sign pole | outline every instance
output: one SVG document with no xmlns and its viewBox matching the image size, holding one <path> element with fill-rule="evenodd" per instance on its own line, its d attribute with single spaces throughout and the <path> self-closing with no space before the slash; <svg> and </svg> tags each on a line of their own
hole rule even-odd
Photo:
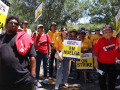
<svg viewBox="0 0 120 90">
<path fill-rule="evenodd" d="M 84 71 L 84 81 L 86 84 L 86 71 Z"/>
</svg>

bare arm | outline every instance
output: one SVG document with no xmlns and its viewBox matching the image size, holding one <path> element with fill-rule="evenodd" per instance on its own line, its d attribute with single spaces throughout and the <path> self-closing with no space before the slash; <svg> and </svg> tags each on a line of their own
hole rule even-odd
<svg viewBox="0 0 120 90">
<path fill-rule="evenodd" d="M 34 78 L 35 76 L 36 65 L 36 61 L 35 57 L 29 57 L 30 61 L 31 73 Z"/>
<path fill-rule="evenodd" d="M 59 54 L 58 48 L 56 48 L 56 52 L 58 56 L 60 61 L 64 60 L 63 59 Z"/>
<path fill-rule="evenodd" d="M 94 64 L 95 68 L 98 68 L 98 56 L 93 56 L 94 58 Z"/>
<path fill-rule="evenodd" d="M 48 59 L 50 59 L 51 53 L 51 47 L 49 43 L 49 50 L 48 55 Z"/>
</svg>

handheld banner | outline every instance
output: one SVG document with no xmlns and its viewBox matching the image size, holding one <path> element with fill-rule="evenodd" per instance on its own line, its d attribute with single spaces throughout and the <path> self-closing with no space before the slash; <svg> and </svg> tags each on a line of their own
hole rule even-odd
<svg viewBox="0 0 120 90">
<path fill-rule="evenodd" d="M 35 23 L 39 20 L 42 15 L 42 1 L 37 7 L 35 11 Z"/>
<path fill-rule="evenodd" d="M 90 71 L 93 70 L 93 64 L 92 51 L 88 51 L 90 52 L 82 53 L 81 52 L 81 57 L 80 61 L 76 61 L 76 68 L 82 70 L 86 71 Z"/>
<path fill-rule="evenodd" d="M 0 0 L 0 35 L 4 29 L 4 28 L 6 21 L 7 16 L 9 9 L 10 3 L 5 0 Z"/>
<path fill-rule="evenodd" d="M 117 36 L 120 32 L 120 8 L 119 10 L 116 16 L 115 15 L 116 27 L 116 34 Z"/>
<path fill-rule="evenodd" d="M 81 52 L 81 39 L 78 39 L 74 40 L 74 38 L 65 38 L 64 40 L 63 53 L 63 57 L 64 59 L 73 60 L 80 60 Z"/>
</svg>

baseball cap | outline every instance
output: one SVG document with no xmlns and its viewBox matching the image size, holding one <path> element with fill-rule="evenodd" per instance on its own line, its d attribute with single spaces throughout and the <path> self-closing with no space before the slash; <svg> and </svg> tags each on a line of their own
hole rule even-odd
<svg viewBox="0 0 120 90">
<path fill-rule="evenodd" d="M 23 26 L 24 23 L 28 24 L 28 22 L 27 21 L 23 21 L 22 24 Z"/>
<path fill-rule="evenodd" d="M 40 24 L 39 23 L 38 28 L 43 27 L 43 26 L 44 25 Z"/>
<path fill-rule="evenodd" d="M 112 29 L 111 25 L 107 24 L 109 25 L 105 25 L 102 30 L 103 31 L 108 30 L 112 30 Z"/>
<path fill-rule="evenodd" d="M 80 30 L 79 33 L 83 33 L 82 32 L 86 33 L 85 30 Z"/>
<path fill-rule="evenodd" d="M 52 25 L 56 25 L 55 21 L 54 23 L 53 21 L 51 24 L 52 27 Z"/>
<path fill-rule="evenodd" d="M 70 31 L 71 32 L 69 33 L 76 32 L 77 35 L 79 33 L 75 30 L 77 29 L 74 29 Z"/>
</svg>

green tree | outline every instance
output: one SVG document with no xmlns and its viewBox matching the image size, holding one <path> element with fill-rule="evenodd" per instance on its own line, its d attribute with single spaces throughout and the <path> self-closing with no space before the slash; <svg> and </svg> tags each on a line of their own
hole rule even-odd
<svg viewBox="0 0 120 90">
<path fill-rule="evenodd" d="M 42 0 L 43 4 L 42 16 L 39 21 L 39 23 L 43 24 L 45 28 L 46 33 L 50 28 L 50 25 L 53 21 L 57 23 L 58 30 L 62 26 L 66 26 L 66 22 L 77 22 L 78 19 L 81 18 L 84 10 L 83 5 L 84 7 L 84 2 L 80 2 L 79 0 L 58 0 L 60 1 L 54 0 Z M 31 28 L 35 27 L 34 31 L 36 28 L 36 23 L 34 26 L 35 13 L 35 9 L 37 5 L 42 1 L 40 0 L 10 0 L 10 2 L 12 5 L 12 9 L 13 15 L 15 15 L 19 17 L 21 21 L 21 22 L 25 20 L 27 20 L 29 23 L 29 28 Z M 9 9 L 9 11 L 9 16 L 11 13 Z"/>
<path fill-rule="evenodd" d="M 114 5 L 119 1 L 117 0 L 92 0 L 91 5 L 89 7 L 89 11 L 88 15 L 91 16 L 90 23 L 99 23 L 97 24 L 101 23 L 110 24 L 114 27 L 115 30 L 115 16 L 117 12 L 119 7 Z"/>
</svg>

